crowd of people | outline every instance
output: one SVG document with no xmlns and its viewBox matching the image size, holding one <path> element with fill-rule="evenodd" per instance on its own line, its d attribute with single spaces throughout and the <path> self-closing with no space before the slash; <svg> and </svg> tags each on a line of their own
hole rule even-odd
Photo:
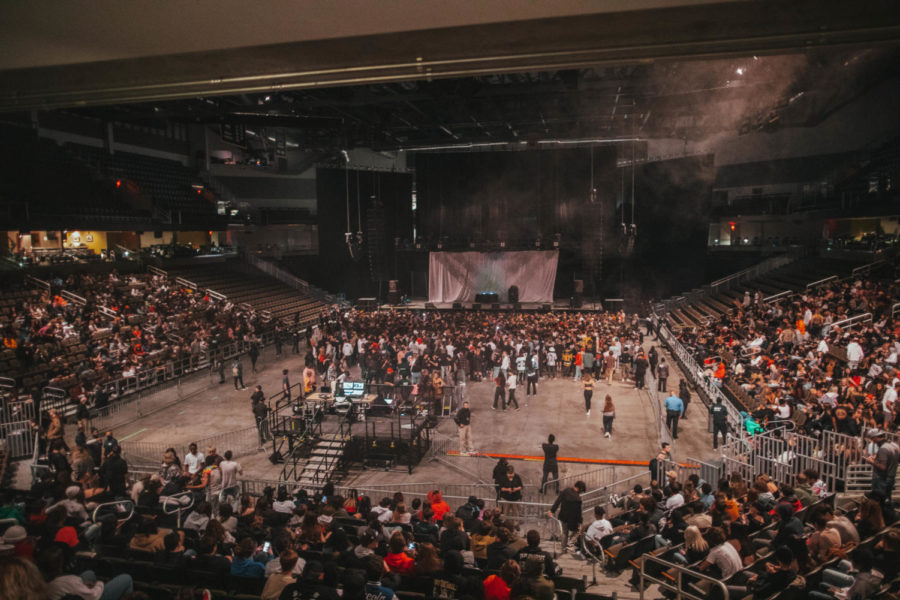
<svg viewBox="0 0 900 600">
<path fill-rule="evenodd" d="M 201 291 L 186 288 L 156 274 L 121 275 L 115 271 L 103 274 L 84 273 L 51 279 L 51 291 L 18 303 L 0 332 L 5 348 L 13 350 L 20 365 L 19 372 L 9 373 L 20 385 L 33 374 L 39 378 L 21 391 L 38 399 L 43 385 L 61 388 L 74 399 L 85 396 L 89 405 L 101 407 L 113 398 L 117 390 L 108 383 L 121 378 L 136 378 L 146 383 L 179 376 L 197 368 L 203 357 L 216 356 L 216 352 L 234 342 L 243 341 L 249 346 L 258 345 L 264 325 L 256 313 L 216 299 Z M 65 299 L 60 290 L 67 290 L 86 299 L 84 304 Z"/>
<path fill-rule="evenodd" d="M 832 282 L 766 303 L 758 292 L 753 298 L 748 292 L 733 312 L 705 327 L 680 330 L 679 339 L 707 368 L 707 376 L 721 384 L 758 424 L 763 426 L 791 420 L 800 431 L 814 436 L 826 430 L 857 437 L 872 427 L 891 432 L 897 429 L 898 357 L 900 353 L 900 322 L 893 318 L 892 306 L 899 293 L 895 283 L 857 279 Z M 870 313 L 873 317 L 841 328 L 839 322 L 852 316 Z"/>
</svg>

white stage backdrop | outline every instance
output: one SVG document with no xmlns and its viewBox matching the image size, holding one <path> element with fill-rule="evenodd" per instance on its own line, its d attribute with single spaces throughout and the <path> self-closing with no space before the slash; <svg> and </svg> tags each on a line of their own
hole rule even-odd
<svg viewBox="0 0 900 600">
<path fill-rule="evenodd" d="M 480 252 L 431 252 L 429 271 L 429 302 L 474 302 L 476 292 L 496 292 L 501 302 L 508 302 L 508 288 L 513 285 L 519 286 L 519 302 L 552 302 L 554 286 L 558 263 L 558 251 L 517 251 L 484 253 Z"/>
</svg>

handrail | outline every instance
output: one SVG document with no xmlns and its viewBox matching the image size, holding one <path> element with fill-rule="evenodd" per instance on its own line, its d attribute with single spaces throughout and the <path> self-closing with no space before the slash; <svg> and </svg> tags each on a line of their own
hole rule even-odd
<svg viewBox="0 0 900 600">
<path fill-rule="evenodd" d="M 710 290 L 715 291 L 721 286 L 753 276 L 757 276 L 785 265 L 793 261 L 794 257 L 782 255 L 768 258 L 755 265 L 714 281 L 709 284 Z"/>
<path fill-rule="evenodd" d="M 763 302 L 767 303 L 780 298 L 792 295 L 795 292 L 792 290 L 787 290 L 780 292 L 770 296 L 763 298 Z"/>
<path fill-rule="evenodd" d="M 823 327 L 822 335 L 824 338 L 833 327 L 845 327 L 860 322 L 872 322 L 872 313 L 861 313 L 863 314 L 856 315 L 840 321 L 829 324 Z"/>
<path fill-rule="evenodd" d="M 706 581 L 721 588 L 721 600 L 729 600 L 729 592 L 725 583 L 720 580 L 691 569 L 687 566 L 667 561 L 646 552 L 642 558 L 640 572 L 640 582 L 641 598 L 644 598 L 644 591 L 647 587 L 645 581 L 658 584 L 661 588 L 674 593 L 676 597 L 691 600 L 707 600 L 711 594 L 698 595 L 688 588 L 682 587 L 684 575 Z M 648 563 L 657 563 L 663 567 L 660 571 L 675 570 L 675 584 L 667 580 L 654 577 L 647 573 L 647 567 Z"/>
<path fill-rule="evenodd" d="M 813 288 L 826 283 L 833 281 L 838 280 L 838 275 L 833 275 L 810 283 L 806 285 L 807 289 Z"/>
<path fill-rule="evenodd" d="M 114 311 L 106 306 L 98 306 L 97 309 L 101 314 L 109 318 L 114 319 L 119 317 L 118 313 Z"/>
<path fill-rule="evenodd" d="M 885 259 L 880 259 L 855 268 L 851 271 L 851 276 L 854 276 L 867 273 L 874 269 L 875 267 L 886 263 Z"/>
<path fill-rule="evenodd" d="M 156 275 L 163 277 L 168 278 L 168 273 L 164 270 L 159 268 L 152 265 L 147 265 L 147 270 Z"/>
<path fill-rule="evenodd" d="M 49 291 L 51 288 L 51 284 L 48 282 L 40 279 L 32 275 L 26 275 L 25 280 L 39 287 L 44 287 Z"/>
<path fill-rule="evenodd" d="M 83 306 L 87 303 L 85 298 L 67 290 L 62 290 L 60 293 L 61 296 L 67 300 L 76 304 Z"/>
<path fill-rule="evenodd" d="M 175 282 L 182 286 L 196 290 L 199 289 L 200 286 L 194 282 L 193 282 L 182 277 L 176 277 Z"/>
<path fill-rule="evenodd" d="M 334 297 L 317 289 L 306 281 L 290 273 L 271 262 L 252 254 L 246 254 L 245 259 L 250 265 L 262 271 L 268 275 L 327 304 L 333 304 L 335 301 Z"/>
<path fill-rule="evenodd" d="M 893 304 L 892 307 L 891 312 L 892 318 L 895 318 L 897 314 L 900 309 L 900 302 Z"/>
<path fill-rule="evenodd" d="M 215 299 L 219 301 L 226 301 L 228 297 L 223 294 L 215 291 L 211 289 L 207 289 L 206 294 Z"/>
<path fill-rule="evenodd" d="M 91 512 L 91 521 L 97 523 L 97 515 L 99 511 L 105 507 L 116 507 L 113 514 L 117 514 L 117 519 L 121 522 L 125 522 L 131 519 L 134 513 L 135 505 L 133 501 L 129 500 L 116 500 L 114 501 L 100 504 Z M 123 518 L 120 516 L 127 508 L 127 517 Z"/>
</svg>

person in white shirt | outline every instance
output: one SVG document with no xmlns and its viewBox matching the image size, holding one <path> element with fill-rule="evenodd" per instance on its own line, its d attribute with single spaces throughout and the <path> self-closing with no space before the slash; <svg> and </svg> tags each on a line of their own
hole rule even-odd
<svg viewBox="0 0 900 600">
<path fill-rule="evenodd" d="M 519 406 L 515 397 L 515 393 L 517 385 L 517 375 L 514 373 L 509 373 L 507 380 L 507 388 L 508 392 L 507 405 L 515 404 L 516 410 L 519 410 Z"/>
<path fill-rule="evenodd" d="M 189 475 L 194 475 L 203 467 L 205 457 L 203 453 L 199 452 L 196 443 L 191 443 L 189 446 L 189 452 L 185 455 L 183 463 L 186 471 Z"/>
<path fill-rule="evenodd" d="M 847 348 L 847 352 L 848 368 L 852 371 L 856 370 L 859 363 L 865 356 L 863 351 L 856 338 L 854 337 L 848 345 Z"/>
<path fill-rule="evenodd" d="M 605 509 L 599 505 L 594 508 L 594 520 L 588 528 L 585 534 L 586 538 L 593 543 L 599 546 L 601 539 L 613 533 L 613 528 L 609 520 L 605 518 Z"/>
<path fill-rule="evenodd" d="M 887 387 L 882 398 L 882 404 L 884 424 L 884 429 L 889 430 L 893 423 L 895 418 L 895 408 L 898 396 L 898 387 L 900 387 L 896 382 L 894 384 Z"/>
<path fill-rule="evenodd" d="M 727 579 L 735 573 L 743 568 L 741 557 L 734 546 L 726 541 L 724 533 L 721 528 L 714 527 L 709 530 L 706 537 L 709 544 L 712 548 L 707 556 L 699 566 L 699 571 L 705 571 L 712 565 L 717 566 L 721 574 L 720 578 L 723 580 Z"/>
</svg>

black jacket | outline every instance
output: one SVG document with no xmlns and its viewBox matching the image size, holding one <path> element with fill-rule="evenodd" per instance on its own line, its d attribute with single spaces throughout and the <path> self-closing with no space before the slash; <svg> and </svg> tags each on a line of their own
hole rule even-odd
<svg viewBox="0 0 900 600">
<path fill-rule="evenodd" d="M 574 488 L 570 487 L 561 491 L 550 510 L 554 513 L 559 509 L 558 519 L 566 524 L 571 531 L 575 529 L 583 522 L 582 513 L 582 501 L 579 493 Z"/>
</svg>

